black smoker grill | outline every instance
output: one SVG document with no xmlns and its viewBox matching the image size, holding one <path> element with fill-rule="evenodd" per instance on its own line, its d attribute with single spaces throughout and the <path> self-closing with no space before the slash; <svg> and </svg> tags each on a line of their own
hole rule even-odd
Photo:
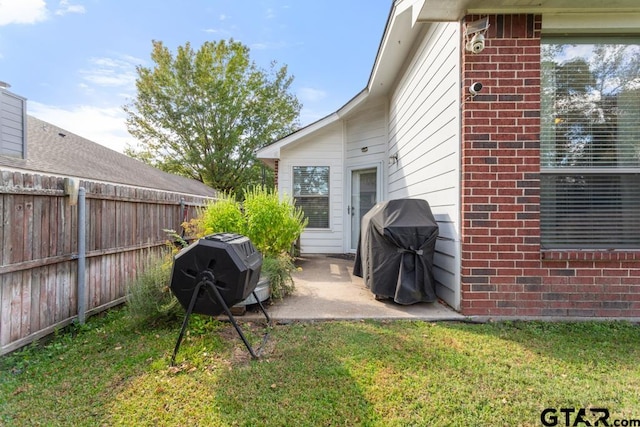
<svg viewBox="0 0 640 427">
<path fill-rule="evenodd" d="M 170 287 L 175 296 L 185 309 L 186 313 L 171 361 L 173 365 L 191 313 L 216 316 L 225 311 L 253 358 L 258 357 L 245 337 L 231 312 L 230 307 L 244 300 L 252 293 L 270 325 L 270 319 L 259 299 L 254 292 L 259 279 L 262 263 L 262 257 L 247 237 L 241 235 L 228 233 L 217 233 L 202 238 L 180 251 L 174 258 Z"/>
<path fill-rule="evenodd" d="M 398 199 L 378 203 L 363 217 L 354 267 L 354 275 L 363 277 L 365 285 L 371 290 L 378 299 L 392 298 L 398 304 L 411 304 L 421 302 L 432 302 L 436 300 L 435 287 L 433 276 L 433 261 L 435 249 L 435 243 L 439 233 L 439 228 L 426 201 L 419 199 Z"/>
</svg>

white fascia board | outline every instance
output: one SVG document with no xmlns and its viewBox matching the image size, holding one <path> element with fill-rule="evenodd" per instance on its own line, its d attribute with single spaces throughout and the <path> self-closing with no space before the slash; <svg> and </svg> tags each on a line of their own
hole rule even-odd
<svg viewBox="0 0 640 427">
<path fill-rule="evenodd" d="M 336 112 L 339 118 L 343 118 L 355 109 L 359 105 L 367 99 L 369 95 L 369 90 L 365 89 L 349 101 L 342 107 Z"/>
<path fill-rule="evenodd" d="M 367 86 L 371 94 L 387 93 L 394 83 L 402 64 L 409 54 L 416 36 L 421 28 L 416 28 L 417 24 L 422 24 L 420 17 L 426 0 L 404 0 L 395 3 L 389 18 Z"/>
</svg>

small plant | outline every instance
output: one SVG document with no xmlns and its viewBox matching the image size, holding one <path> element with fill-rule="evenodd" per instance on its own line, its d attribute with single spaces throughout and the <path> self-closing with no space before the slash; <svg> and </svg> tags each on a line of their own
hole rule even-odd
<svg viewBox="0 0 640 427">
<path fill-rule="evenodd" d="M 167 236 L 168 240 L 166 242 L 173 254 L 177 253 L 181 249 L 188 246 L 189 242 L 181 235 L 174 230 L 170 229 L 163 229 L 163 230 Z"/>
<path fill-rule="evenodd" d="M 281 254 L 277 256 L 266 256 L 263 258 L 262 271 L 262 275 L 268 279 L 271 287 L 271 298 L 276 299 L 281 299 L 293 293 L 295 286 L 291 273 L 295 270 L 295 266 L 291 258 L 288 254 Z"/>
<path fill-rule="evenodd" d="M 170 290 L 171 259 L 166 257 L 154 257 L 149 255 L 144 263 L 143 271 L 129 286 L 127 297 L 127 305 L 130 316 L 135 322 L 154 324 L 175 319 L 181 314 L 181 306 Z"/>
<path fill-rule="evenodd" d="M 199 336 L 211 333 L 221 328 L 222 322 L 216 318 L 208 315 L 204 315 L 195 313 L 191 316 L 189 320 L 189 326 L 187 332 L 188 336 Z"/>
</svg>

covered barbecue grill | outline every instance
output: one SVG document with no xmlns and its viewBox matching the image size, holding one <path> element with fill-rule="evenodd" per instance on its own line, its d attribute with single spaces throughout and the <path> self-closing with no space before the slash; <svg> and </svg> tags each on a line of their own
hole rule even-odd
<svg viewBox="0 0 640 427">
<path fill-rule="evenodd" d="M 231 313 L 230 307 L 246 299 L 249 295 L 253 295 L 269 324 L 270 319 L 255 292 L 258 282 L 262 265 L 262 256 L 247 237 L 230 233 L 218 233 L 206 236 L 183 249 L 174 257 L 170 286 L 171 290 L 186 311 L 181 331 L 175 347 L 172 359 L 173 364 L 188 323 L 189 316 L 193 313 L 214 316 L 226 313 L 254 359 L 258 358 Z"/>
<path fill-rule="evenodd" d="M 397 303 L 406 305 L 421 302 L 432 302 L 436 300 L 435 287 L 433 276 L 433 261 L 435 245 L 439 230 L 428 203 L 420 199 L 398 199 L 378 203 L 363 217 L 354 268 L 354 275 L 362 277 L 366 286 L 379 298 L 391 298 Z"/>
</svg>

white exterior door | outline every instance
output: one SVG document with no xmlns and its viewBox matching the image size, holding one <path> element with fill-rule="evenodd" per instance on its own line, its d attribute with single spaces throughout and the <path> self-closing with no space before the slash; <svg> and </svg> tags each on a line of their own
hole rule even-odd
<svg viewBox="0 0 640 427">
<path fill-rule="evenodd" d="M 363 216 L 380 200 L 380 190 L 379 167 L 371 167 L 363 169 L 351 169 L 350 178 L 351 183 L 350 202 L 347 208 L 347 214 L 349 218 L 347 222 L 350 226 L 350 237 L 349 252 L 355 252 L 357 248 L 359 238 L 361 221 Z"/>
</svg>

